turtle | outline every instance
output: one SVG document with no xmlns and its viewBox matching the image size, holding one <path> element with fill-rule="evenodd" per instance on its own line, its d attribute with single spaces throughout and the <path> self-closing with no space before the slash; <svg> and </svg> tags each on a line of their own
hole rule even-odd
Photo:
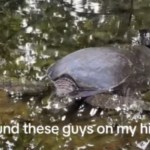
<svg viewBox="0 0 150 150">
<path fill-rule="evenodd" d="M 57 62 L 48 69 L 48 74 L 51 79 L 53 82 L 56 89 L 56 93 L 59 97 L 68 96 L 75 98 L 80 97 L 85 97 L 93 95 L 99 93 L 104 93 L 109 91 L 113 91 L 113 89 L 117 87 L 123 83 L 128 79 L 132 72 L 132 68 L 133 64 L 132 61 L 123 54 L 117 49 L 112 47 L 95 47 L 93 48 L 89 48 L 81 49 L 70 54 L 66 56 Z"/>
<path fill-rule="evenodd" d="M 48 70 L 48 75 L 53 83 L 56 90 L 56 95 L 61 98 L 68 97 L 76 99 L 80 99 L 87 98 L 94 96 L 98 94 L 114 93 L 123 96 L 127 95 L 129 88 L 132 94 L 135 88 L 139 88 L 144 82 L 144 85 L 147 84 L 145 77 L 145 67 L 149 73 L 150 64 L 149 61 L 150 55 L 147 55 L 149 51 L 149 48 L 141 46 L 133 49 L 135 50 L 129 50 L 125 51 L 125 50 L 114 47 L 94 47 L 84 48 L 71 53 L 59 60 L 51 66 Z M 92 101 L 88 99 L 86 102 L 93 105 Z M 146 63 L 146 65 L 143 65 L 144 60 Z M 96 106 L 99 103 L 94 102 Z"/>
</svg>

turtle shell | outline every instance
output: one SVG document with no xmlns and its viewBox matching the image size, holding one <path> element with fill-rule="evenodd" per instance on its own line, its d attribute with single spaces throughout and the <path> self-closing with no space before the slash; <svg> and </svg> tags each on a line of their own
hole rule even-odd
<svg viewBox="0 0 150 150">
<path fill-rule="evenodd" d="M 53 81 L 54 81 L 63 76 L 68 76 L 73 79 L 73 80 L 79 88 L 79 93 L 85 91 L 89 91 L 85 93 L 84 92 L 84 96 L 88 96 L 92 95 L 96 93 L 101 93 L 105 91 L 109 91 L 118 86 L 126 81 L 126 80 L 130 75 L 132 71 L 132 63 L 121 51 L 116 48 L 110 47 L 97 47 L 93 48 L 87 48 L 76 51 L 64 57 L 60 60 L 58 61 L 48 69 L 48 74 Z M 90 91 L 94 91 L 95 92 L 90 92 Z M 82 98 L 82 93 L 81 96 Z"/>
</svg>

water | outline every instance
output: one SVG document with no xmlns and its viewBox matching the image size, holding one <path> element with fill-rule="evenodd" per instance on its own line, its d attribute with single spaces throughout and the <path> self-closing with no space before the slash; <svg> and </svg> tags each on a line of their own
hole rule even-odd
<svg viewBox="0 0 150 150">
<path fill-rule="evenodd" d="M 139 43 L 139 30 L 144 29 L 149 29 L 150 23 L 149 18 L 150 4 L 149 0 L 138 1 L 124 0 L 118 1 L 104 0 L 95 1 L 89 0 L 79 0 L 75 1 L 71 0 L 44 0 L 40 1 L 30 0 L 25 0 L 21 1 L 15 0 L 10 2 L 0 1 L 0 27 L 1 31 L 0 38 L 0 72 L 3 80 L 0 82 L 11 80 L 9 81 L 19 80 L 26 84 L 27 80 L 31 85 L 34 81 L 41 82 L 45 75 L 49 66 L 64 56 L 78 49 L 86 47 L 110 45 L 122 47 L 126 47 Z M 0 124 L 5 125 L 15 125 L 19 123 L 19 134 L 0 134 L 0 147 L 6 149 L 27 149 L 78 150 L 88 149 L 93 150 L 121 150 L 126 149 L 132 150 L 136 149 L 143 150 L 149 149 L 149 133 L 145 134 L 140 134 L 140 127 L 141 123 L 149 124 L 149 112 L 143 113 L 136 111 L 130 111 L 126 112 L 104 109 L 94 108 L 87 104 L 79 101 L 72 107 L 71 105 L 64 105 L 63 101 L 61 105 L 55 103 L 56 110 L 49 105 L 52 100 L 57 101 L 53 95 L 52 89 L 43 94 L 39 92 L 34 95 L 20 96 L 16 95 L 9 97 L 5 91 L 1 90 L 0 95 Z M 138 127 L 133 137 L 129 134 L 117 134 L 117 125 Z M 25 134 L 22 127 L 26 123 L 30 123 L 36 127 L 43 128 L 36 134 L 33 133 Z M 101 134 L 96 131 L 98 126 L 106 127 L 108 125 L 112 126 L 115 133 Z M 45 126 L 53 127 L 55 126 L 59 128 L 58 134 L 53 133 L 46 133 Z M 149 97 L 147 94 L 144 98 L 149 101 Z M 70 125 L 65 131 L 63 130 L 66 125 Z M 66 97 L 66 102 L 68 102 Z"/>
</svg>

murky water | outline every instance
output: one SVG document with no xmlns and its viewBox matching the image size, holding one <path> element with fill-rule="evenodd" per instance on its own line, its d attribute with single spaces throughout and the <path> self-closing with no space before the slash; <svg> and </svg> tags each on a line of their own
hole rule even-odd
<svg viewBox="0 0 150 150">
<path fill-rule="evenodd" d="M 45 75 L 49 66 L 64 56 L 78 49 L 86 47 L 94 47 L 98 46 L 111 45 L 119 47 L 128 47 L 140 43 L 139 38 L 140 37 L 139 30 L 144 29 L 149 29 L 150 25 L 149 15 L 150 13 L 150 0 L 145 0 L 141 1 L 123 0 L 111 1 L 113 0 L 101 0 L 97 1 L 87 0 L 41 0 L 37 1 L 33 0 L 23 0 L 21 1 L 15 0 L 13 1 L 1 1 L 0 4 L 0 56 L 0 71 L 1 75 L 0 88 L 0 148 L 9 150 L 14 149 L 25 149 L 78 150 L 86 149 L 91 150 L 149 150 L 150 130 L 147 134 L 141 133 L 141 125 L 145 123 L 149 127 L 149 112 L 131 111 L 126 112 L 104 109 L 100 109 L 78 101 L 73 106 L 62 103 L 57 103 L 58 99 L 53 96 L 53 88 L 45 90 L 50 82 L 45 79 Z M 132 137 L 131 132 L 127 133 L 117 133 L 117 126 L 136 126 L 136 131 Z M 8 125 L 15 126 L 18 130 L 18 134 L 4 133 L 3 127 Z M 25 123 L 31 123 L 33 126 L 31 132 L 27 133 L 23 130 Z M 108 132 L 102 127 L 111 126 L 113 130 L 113 133 Z M 149 92 L 143 97 L 149 102 Z M 2 89 L 7 89 L 8 93 Z M 38 84 L 32 84 L 36 82 Z"/>
</svg>

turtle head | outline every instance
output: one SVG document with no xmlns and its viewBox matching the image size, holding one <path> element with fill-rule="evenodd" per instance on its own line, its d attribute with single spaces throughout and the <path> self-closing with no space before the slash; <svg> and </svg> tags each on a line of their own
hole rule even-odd
<svg viewBox="0 0 150 150">
<path fill-rule="evenodd" d="M 150 30 L 146 29 L 141 29 L 140 31 L 139 29 L 140 37 L 140 41 L 139 39 L 140 44 L 145 46 L 149 48 L 150 48 Z"/>
<path fill-rule="evenodd" d="M 78 88 L 76 84 L 71 78 L 65 77 L 61 77 L 57 79 L 53 82 L 56 89 L 56 95 L 58 95 L 60 97 L 71 96 L 71 94 L 75 92 Z"/>
</svg>

